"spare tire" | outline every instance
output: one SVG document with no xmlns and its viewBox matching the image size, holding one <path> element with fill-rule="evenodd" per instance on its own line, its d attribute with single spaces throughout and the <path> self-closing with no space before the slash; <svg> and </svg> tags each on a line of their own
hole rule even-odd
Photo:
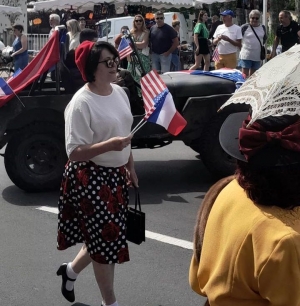
<svg viewBox="0 0 300 306">
<path fill-rule="evenodd" d="M 64 135 L 63 127 L 46 123 L 39 123 L 27 127 L 15 133 L 9 141 L 5 151 L 4 162 L 7 173 L 12 182 L 21 189 L 32 192 L 53 190 L 58 189 L 61 181 L 64 168 L 67 158 L 65 150 Z"/>
</svg>

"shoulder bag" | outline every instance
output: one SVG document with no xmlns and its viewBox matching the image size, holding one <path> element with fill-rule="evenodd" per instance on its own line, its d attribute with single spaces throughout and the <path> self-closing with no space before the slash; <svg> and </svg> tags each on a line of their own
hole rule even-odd
<svg viewBox="0 0 300 306">
<path fill-rule="evenodd" d="M 139 245 L 143 242 L 145 241 L 145 214 L 141 209 L 140 197 L 138 188 L 135 188 L 135 206 L 134 208 L 130 207 L 128 207 L 127 218 L 127 234 L 126 236 L 127 240 L 131 242 Z"/>
<path fill-rule="evenodd" d="M 264 46 L 262 45 L 260 40 L 257 34 L 252 26 L 250 25 L 251 28 L 257 38 L 259 42 L 261 47 L 260 58 L 261 60 L 265 60 L 266 56 L 266 51 Z"/>
</svg>

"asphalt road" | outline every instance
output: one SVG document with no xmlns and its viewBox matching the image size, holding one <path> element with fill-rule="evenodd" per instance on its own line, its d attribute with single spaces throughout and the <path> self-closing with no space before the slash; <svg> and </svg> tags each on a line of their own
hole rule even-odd
<svg viewBox="0 0 300 306">
<path fill-rule="evenodd" d="M 142 208 L 146 213 L 147 240 L 141 246 L 129 244 L 131 262 L 116 266 L 115 289 L 120 306 L 201 306 L 204 300 L 190 289 L 188 282 L 188 272 L 192 251 L 192 238 L 196 214 L 207 189 L 214 182 L 194 151 L 179 142 L 163 148 L 151 150 L 149 149 L 133 151 L 139 178 Z M 56 251 L 56 235 L 57 217 L 56 212 L 58 192 L 38 193 L 26 193 L 14 186 L 7 176 L 1 158 L 0 163 L 0 221 L 1 242 L 0 255 L 0 306 L 47 306 L 70 305 L 60 294 L 61 279 L 56 276 L 56 271 L 60 264 L 73 259 L 81 246 L 77 246 L 64 251 Z M 77 279 L 75 287 L 76 301 L 72 306 L 101 306 L 101 297 L 90 266 Z"/>
</svg>

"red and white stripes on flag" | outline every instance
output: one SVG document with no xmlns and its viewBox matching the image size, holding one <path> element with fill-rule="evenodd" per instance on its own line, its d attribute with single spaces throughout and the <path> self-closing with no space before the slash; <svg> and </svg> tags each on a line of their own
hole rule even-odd
<svg viewBox="0 0 300 306">
<path fill-rule="evenodd" d="M 212 55 L 212 59 L 214 62 L 218 62 L 220 60 L 220 56 L 218 51 L 218 47 L 217 45 Z"/>
<path fill-rule="evenodd" d="M 126 38 L 124 37 L 122 37 L 121 41 L 118 48 L 119 56 L 120 60 L 124 59 L 126 57 L 132 53 L 133 51 Z"/>
<path fill-rule="evenodd" d="M 166 84 L 164 83 L 155 70 L 152 70 L 141 79 L 141 84 L 142 94 L 144 102 L 144 106 L 146 114 L 144 119 L 147 120 L 151 114 L 152 114 L 155 109 L 154 102 L 154 98 L 156 97 L 167 88 Z"/>
</svg>

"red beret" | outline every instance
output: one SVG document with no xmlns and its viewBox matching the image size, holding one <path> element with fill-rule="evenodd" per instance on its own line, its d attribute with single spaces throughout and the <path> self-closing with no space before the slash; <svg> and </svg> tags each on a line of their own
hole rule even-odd
<svg viewBox="0 0 300 306">
<path fill-rule="evenodd" d="M 78 68 L 81 73 L 82 77 L 84 81 L 88 81 L 87 80 L 85 73 L 85 68 L 87 61 L 87 59 L 89 55 L 91 50 L 95 43 L 90 41 L 84 41 L 76 48 L 75 53 L 75 61 Z"/>
</svg>

